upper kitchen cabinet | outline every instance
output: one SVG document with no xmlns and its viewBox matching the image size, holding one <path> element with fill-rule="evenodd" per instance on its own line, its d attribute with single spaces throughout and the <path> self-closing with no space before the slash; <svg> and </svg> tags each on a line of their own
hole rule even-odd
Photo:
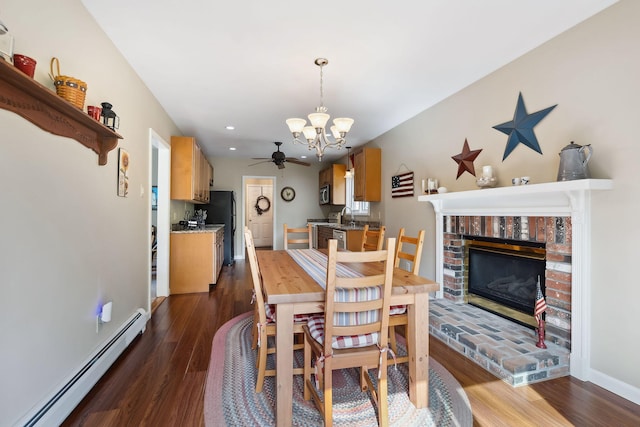
<svg viewBox="0 0 640 427">
<path fill-rule="evenodd" d="M 332 205 L 346 205 L 346 182 L 345 178 L 346 166 L 345 164 L 332 164 L 331 166 L 324 169 L 319 172 L 319 188 L 328 185 L 330 189 L 329 202 Z"/>
<path fill-rule="evenodd" d="M 358 201 L 377 202 L 381 201 L 381 148 L 372 148 L 364 147 L 354 152 L 354 166 L 355 170 L 354 181 L 354 200 Z"/>
<path fill-rule="evenodd" d="M 188 201 L 192 203 L 208 203 L 210 194 L 209 190 L 213 180 L 213 169 L 193 137 L 171 136 L 171 199 Z"/>
</svg>

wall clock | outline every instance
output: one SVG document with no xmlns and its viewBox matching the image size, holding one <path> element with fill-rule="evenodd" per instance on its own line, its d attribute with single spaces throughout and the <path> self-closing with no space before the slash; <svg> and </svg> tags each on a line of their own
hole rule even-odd
<svg viewBox="0 0 640 427">
<path fill-rule="evenodd" d="M 295 197 L 295 190 L 291 187 L 284 187 L 281 191 L 281 196 L 283 200 L 288 202 L 292 201 Z"/>
</svg>

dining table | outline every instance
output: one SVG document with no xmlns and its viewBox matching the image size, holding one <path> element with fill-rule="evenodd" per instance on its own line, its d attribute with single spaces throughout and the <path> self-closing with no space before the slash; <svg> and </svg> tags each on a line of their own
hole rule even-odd
<svg viewBox="0 0 640 427">
<path fill-rule="evenodd" d="M 276 305 L 276 426 L 290 427 L 292 422 L 293 382 L 293 331 L 295 314 L 314 313 L 322 313 L 324 309 L 325 293 L 321 278 L 323 273 L 321 263 L 315 264 L 316 270 L 312 271 L 300 261 L 300 257 L 326 257 L 326 250 L 306 249 L 293 250 L 260 250 L 256 252 L 263 282 L 266 303 Z M 393 275 L 391 305 L 407 305 L 408 323 L 406 333 L 408 348 L 409 398 L 416 408 L 424 408 L 428 406 L 429 362 L 429 294 L 439 290 L 439 284 L 431 280 L 396 267 L 394 267 Z M 362 273 L 375 269 L 382 271 L 383 267 L 382 263 L 350 263 L 349 268 Z M 326 277 L 326 265 L 324 265 L 324 274 Z"/>
</svg>

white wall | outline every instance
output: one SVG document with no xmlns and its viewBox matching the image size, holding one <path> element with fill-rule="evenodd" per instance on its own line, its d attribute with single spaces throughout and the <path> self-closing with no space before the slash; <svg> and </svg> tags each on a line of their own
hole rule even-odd
<svg viewBox="0 0 640 427">
<path fill-rule="evenodd" d="M 118 144 L 130 153 L 130 195 L 126 198 L 117 197 L 117 149 L 110 152 L 107 166 L 99 166 L 97 154 L 74 140 L 49 134 L 13 113 L 0 109 L 0 223 L 4 225 L 0 242 L 0 343 L 0 425 L 11 425 L 56 388 L 139 307 L 148 308 L 150 208 L 149 127 L 168 141 L 178 130 L 141 81 L 98 27 L 79 0 L 31 0 L 9 0 L 1 2 L 2 19 L 15 38 L 15 51 L 37 59 L 35 80 L 54 90 L 48 75 L 51 56 L 59 57 L 62 73 L 88 82 L 87 106 L 109 101 L 121 119 L 119 133 L 125 138 Z M 113 300 L 113 320 L 96 333 L 95 315 L 98 303 Z"/>
<path fill-rule="evenodd" d="M 389 233 L 394 236 L 403 225 L 413 235 L 421 228 L 427 229 L 427 240 L 420 274 L 435 278 L 434 253 L 434 215 L 429 203 L 418 203 L 415 198 L 391 199 L 389 181 L 403 162 L 416 174 L 416 194 L 420 192 L 420 178 L 435 177 L 451 191 L 477 189 L 474 176 L 466 173 L 456 180 L 457 165 L 451 157 L 461 152 L 464 140 L 468 139 L 470 148 L 483 150 L 474 163 L 478 177 L 482 165 L 492 164 L 500 176 L 499 185 L 509 185 L 511 177 L 529 175 L 533 183 L 556 181 L 559 160 L 558 152 L 572 140 L 581 145 L 592 144 L 594 154 L 590 164 L 593 178 L 609 178 L 614 180 L 615 190 L 594 195 L 593 230 L 592 305 L 591 380 L 636 401 L 640 400 L 640 371 L 636 364 L 640 350 L 637 328 L 640 323 L 640 311 L 636 308 L 640 295 L 635 265 L 640 238 L 636 217 L 640 209 L 637 163 L 640 158 L 640 145 L 637 140 L 638 96 L 640 85 L 640 56 L 636 54 L 640 31 L 636 21 L 640 15 L 640 1 L 624 0 L 461 91 L 371 142 L 383 149 L 383 217 Z M 521 144 L 502 162 L 507 137 L 491 127 L 512 120 L 519 91 L 529 113 L 558 104 L 535 128 L 543 156 Z"/>
<path fill-rule="evenodd" d="M 328 165 L 324 163 L 312 162 L 310 167 L 291 164 L 285 165 L 285 169 L 280 170 L 273 164 L 269 162 L 249 167 L 256 161 L 249 159 L 215 158 L 208 158 L 214 169 L 214 183 L 213 190 L 232 190 L 236 192 L 237 208 L 237 219 L 234 249 L 236 258 L 243 258 L 245 253 L 242 229 L 243 224 L 242 197 L 243 192 L 242 183 L 242 177 L 273 177 L 275 182 L 274 191 L 274 200 L 271 200 L 274 213 L 276 249 L 281 249 L 283 245 L 283 224 L 287 223 L 291 226 L 304 226 L 307 219 L 326 217 L 318 202 L 318 181 L 319 171 Z M 281 199 L 280 194 L 282 187 L 291 186 L 296 192 L 296 198 L 291 202 L 286 202 Z"/>
</svg>

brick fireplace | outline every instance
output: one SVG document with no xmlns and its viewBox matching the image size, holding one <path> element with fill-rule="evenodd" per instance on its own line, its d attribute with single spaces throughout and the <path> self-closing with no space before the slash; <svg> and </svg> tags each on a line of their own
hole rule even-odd
<svg viewBox="0 0 640 427">
<path fill-rule="evenodd" d="M 546 311 L 546 339 L 567 349 L 571 350 L 571 272 L 572 236 L 571 217 L 483 216 L 445 216 L 444 220 L 443 251 L 443 273 L 442 290 L 444 298 L 456 303 L 466 303 L 465 286 L 465 240 L 474 237 L 486 237 L 502 240 L 544 243 L 546 250 L 546 266 L 545 277 L 546 289 L 545 296 L 548 307 Z"/>
<path fill-rule="evenodd" d="M 569 374 L 583 380 L 590 360 L 591 253 L 590 246 L 591 224 L 591 191 L 612 189 L 612 180 L 587 179 L 580 180 L 495 188 L 420 196 L 418 200 L 432 204 L 435 214 L 436 281 L 442 286 L 431 306 L 430 317 L 430 332 L 510 384 L 517 385 Z M 494 316 L 465 303 L 465 286 L 464 241 L 473 236 L 544 243 L 546 247 L 545 272 L 547 309 L 546 324 L 548 351 L 540 351 L 531 342 L 536 343 L 531 330 L 501 318 L 494 320 Z M 504 349 L 498 354 L 497 348 Z"/>
</svg>

